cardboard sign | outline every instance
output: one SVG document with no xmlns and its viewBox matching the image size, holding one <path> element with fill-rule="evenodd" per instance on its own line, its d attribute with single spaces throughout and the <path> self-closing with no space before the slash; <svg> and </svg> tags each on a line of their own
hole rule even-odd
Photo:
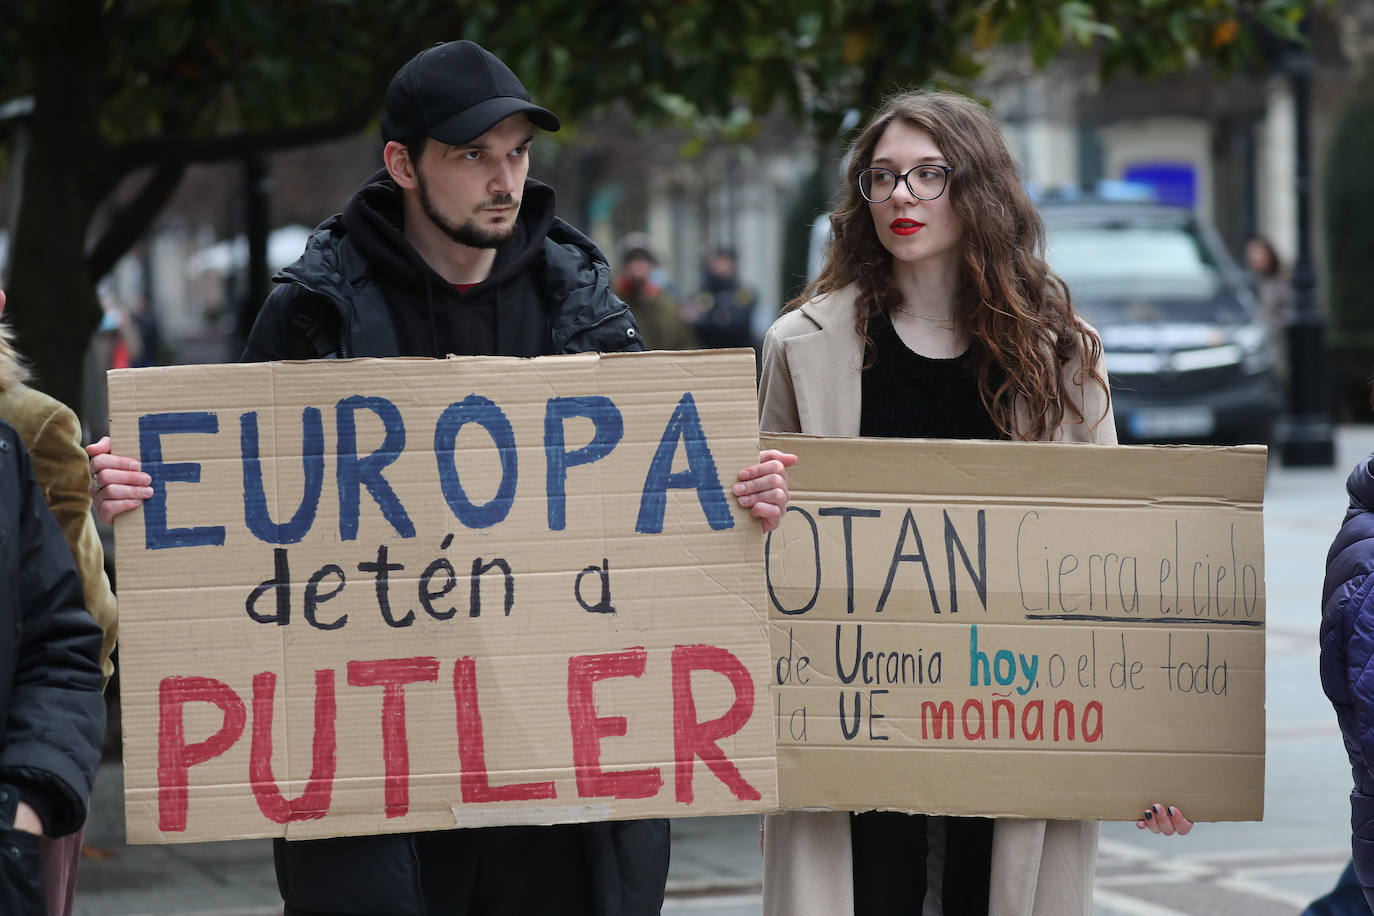
<svg viewBox="0 0 1374 916">
<path fill-rule="evenodd" d="M 777 804 L 760 529 L 729 493 L 739 469 L 757 461 L 754 361 L 747 350 L 534 359 L 364 360 L 126 370 L 109 374 L 113 448 L 141 458 L 156 495 L 117 524 L 126 811 L 130 842 L 172 842 L 281 835 L 299 838 L 506 824 L 773 810 Z"/>
<path fill-rule="evenodd" d="M 1262 502 L 1266 458 L 1264 448 L 1095 447 L 1060 444 L 815 439 L 765 436 L 762 444 L 798 453 L 787 520 L 768 540 L 765 565 L 772 629 L 774 704 L 781 805 L 786 808 L 885 809 L 966 815 L 1135 820 L 1150 802 L 1170 802 L 1198 820 L 1258 820 L 1263 813 L 1265 620 Z"/>
</svg>

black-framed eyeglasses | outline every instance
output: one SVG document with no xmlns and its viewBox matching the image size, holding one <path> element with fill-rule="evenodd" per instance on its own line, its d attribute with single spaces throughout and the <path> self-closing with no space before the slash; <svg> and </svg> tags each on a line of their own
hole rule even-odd
<svg viewBox="0 0 1374 916">
<path fill-rule="evenodd" d="M 916 199 L 927 201 L 939 198 L 946 188 L 949 174 L 956 170 L 948 165 L 920 164 L 900 174 L 888 168 L 874 167 L 861 170 L 857 176 L 859 190 L 865 199 L 874 204 L 886 202 L 894 193 L 899 181 L 905 182 L 908 190 Z"/>
</svg>

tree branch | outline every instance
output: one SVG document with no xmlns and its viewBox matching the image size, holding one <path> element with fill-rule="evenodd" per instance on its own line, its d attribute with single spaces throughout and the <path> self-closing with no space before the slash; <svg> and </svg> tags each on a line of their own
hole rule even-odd
<svg viewBox="0 0 1374 916">
<path fill-rule="evenodd" d="M 130 201 L 123 205 L 115 215 L 87 256 L 88 274 L 94 279 L 102 278 L 142 235 L 175 193 L 186 170 L 186 162 L 174 162 L 160 165 L 151 175 Z"/>
<path fill-rule="evenodd" d="M 396 68 L 436 35 L 461 35 L 467 15 L 458 5 L 442 3 L 408 24 L 389 40 L 387 54 L 377 59 L 375 69 L 364 87 L 338 108 L 339 114 L 332 118 L 308 124 L 213 136 L 171 132 L 114 146 L 110 151 L 110 171 L 119 176 L 142 167 L 168 164 L 172 162 L 214 162 L 323 142 L 357 133 L 364 129 L 380 108 L 382 96 Z"/>
<path fill-rule="evenodd" d="M 169 165 L 173 163 L 212 162 L 241 158 L 248 155 L 313 144 L 357 133 L 365 127 L 376 112 L 368 105 L 357 105 L 344 114 L 329 120 L 303 125 L 215 136 L 201 136 L 190 134 L 164 134 L 113 147 L 110 153 L 111 169 L 118 173 L 125 173 L 141 167 Z"/>
</svg>

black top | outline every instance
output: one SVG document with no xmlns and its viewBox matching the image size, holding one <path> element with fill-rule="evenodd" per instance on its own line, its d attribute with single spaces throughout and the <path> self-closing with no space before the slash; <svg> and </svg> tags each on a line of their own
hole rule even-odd
<svg viewBox="0 0 1374 916">
<path fill-rule="evenodd" d="M 860 436 L 868 437 L 979 439 L 1005 439 L 982 402 L 979 394 L 976 372 L 970 350 L 952 359 L 929 358 L 913 352 L 898 336 L 888 316 L 882 314 L 869 322 L 869 333 L 873 342 L 868 353 L 871 364 L 862 373 Z"/>
<path fill-rule="evenodd" d="M 869 322 L 868 367 L 862 373 L 860 436 L 872 437 L 972 439 L 1005 439 L 979 397 L 976 372 L 970 351 L 951 359 L 933 359 L 916 354 L 902 341 L 885 314 Z M 920 913 L 927 893 L 928 853 L 927 816 L 886 812 L 864 812 L 850 815 L 855 912 L 861 916 L 899 912 Z M 984 916 L 988 913 L 993 824 L 989 818 L 944 818 L 942 898 L 944 913 L 965 916 Z"/>
<path fill-rule="evenodd" d="M 460 294 L 425 263 L 403 237 L 401 192 L 382 170 L 367 181 L 342 213 L 327 220 L 312 233 L 301 258 L 279 272 L 255 323 L 242 357 L 244 361 L 333 357 L 441 356 L 448 353 L 529 357 L 549 353 L 611 352 L 643 349 L 640 333 L 626 305 L 613 295 L 606 258 L 584 234 L 552 215 L 553 193 L 548 187 L 528 178 L 515 236 L 499 249 L 489 278 Z"/>
<path fill-rule="evenodd" d="M 555 197 L 552 189 L 537 182 L 528 182 L 513 236 L 499 247 L 488 278 L 461 294 L 431 269 L 404 237 L 401 196 L 384 170 L 375 174 L 348 203 L 340 224 L 364 254 L 384 295 L 401 354 L 441 358 L 447 354 L 532 357 L 552 353 L 546 303 L 535 293 L 532 272 L 554 220 Z"/>
</svg>

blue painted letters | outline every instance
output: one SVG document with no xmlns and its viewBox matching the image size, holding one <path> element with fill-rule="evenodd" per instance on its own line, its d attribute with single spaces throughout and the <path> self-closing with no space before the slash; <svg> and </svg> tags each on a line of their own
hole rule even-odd
<svg viewBox="0 0 1374 916">
<path fill-rule="evenodd" d="M 733 520 L 691 392 L 683 394 L 663 434 L 646 476 L 635 531 L 642 533 L 658 533 L 662 531 L 668 488 L 684 489 L 695 487 L 708 523 L 713 530 L 724 530 L 733 527 Z M 684 444 L 689 468 L 675 473 L 671 471 L 679 440 Z"/>
<path fill-rule="evenodd" d="M 257 412 L 247 412 L 240 416 L 244 515 L 247 526 L 257 539 L 274 544 L 289 544 L 301 541 L 314 523 L 321 496 L 324 472 L 324 437 L 321 410 L 307 406 L 302 412 L 302 457 L 304 488 L 301 503 L 289 522 L 279 524 L 272 522 L 264 490 L 258 440 Z"/>
<path fill-rule="evenodd" d="M 504 412 L 490 399 L 471 393 L 461 401 L 447 407 L 435 425 L 434 449 L 443 494 L 456 518 L 469 528 L 488 528 L 504 520 L 513 506 L 517 482 L 517 455 L 514 431 Z M 460 429 L 470 421 L 485 428 L 497 447 L 502 467 L 502 477 L 495 496 L 485 504 L 476 505 L 469 500 L 461 483 L 455 461 L 455 445 Z"/>
<path fill-rule="evenodd" d="M 341 540 L 356 540 L 359 526 L 360 486 L 365 486 L 397 533 L 406 538 L 415 537 L 415 529 L 398 497 L 382 475 L 382 470 L 398 458 L 405 447 L 405 432 L 401 413 L 392 402 L 380 397 L 353 396 L 339 401 L 336 407 L 337 431 L 337 484 L 339 493 L 340 533 Z M 374 411 L 381 419 L 385 428 L 385 438 L 380 448 L 365 457 L 358 457 L 355 413 L 359 408 Z"/>
<path fill-rule="evenodd" d="M 621 413 L 610 399 L 602 396 L 551 398 L 547 403 L 544 425 L 544 445 L 547 465 L 546 481 L 548 526 L 550 530 L 563 530 L 566 526 L 566 481 L 568 468 L 591 463 L 609 454 L 623 437 L 623 421 Z M 586 417 L 593 422 L 595 429 L 591 442 L 570 452 L 565 449 L 564 421 L 571 417 Z"/>
<path fill-rule="evenodd" d="M 139 421 L 140 457 L 142 468 L 151 478 L 152 496 L 144 504 L 145 547 L 151 549 L 224 544 L 226 530 L 221 526 L 207 526 L 167 529 L 167 482 L 197 483 L 200 479 L 200 464 L 191 462 L 164 463 L 162 459 L 161 436 L 188 433 L 216 434 L 219 428 L 217 415 L 209 412 L 181 412 L 140 416 Z"/>
</svg>

